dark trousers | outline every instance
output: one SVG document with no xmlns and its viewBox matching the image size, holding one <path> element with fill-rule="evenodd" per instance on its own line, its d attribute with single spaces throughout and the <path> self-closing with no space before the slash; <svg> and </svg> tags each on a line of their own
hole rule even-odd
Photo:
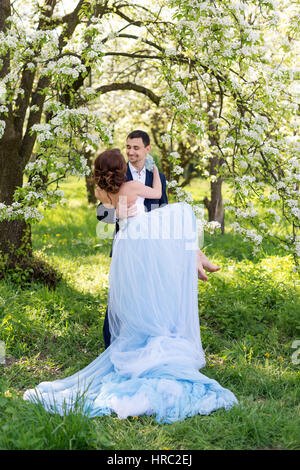
<svg viewBox="0 0 300 470">
<path fill-rule="evenodd" d="M 110 345 L 111 337 L 110 335 L 108 317 L 108 309 L 106 308 L 105 318 L 104 320 L 103 329 L 103 333 L 105 348 L 106 350 Z"/>
</svg>

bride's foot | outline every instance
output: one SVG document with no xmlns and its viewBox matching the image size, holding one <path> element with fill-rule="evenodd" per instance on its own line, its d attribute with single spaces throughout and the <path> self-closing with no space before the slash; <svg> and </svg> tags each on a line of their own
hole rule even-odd
<svg viewBox="0 0 300 470">
<path fill-rule="evenodd" d="M 220 270 L 221 268 L 220 266 L 216 266 L 212 264 L 210 260 L 204 255 L 204 253 L 199 250 L 198 255 L 198 261 L 200 261 L 204 269 L 209 272 L 215 272 Z"/>
<path fill-rule="evenodd" d="M 204 271 L 205 270 L 208 272 L 216 272 L 220 270 L 221 268 L 220 266 L 216 266 L 212 264 L 210 260 L 199 250 L 198 251 L 198 261 L 197 266 L 198 274 L 198 278 L 205 282 L 209 279 L 208 278 Z"/>
<path fill-rule="evenodd" d="M 197 271 L 198 269 L 198 279 L 199 279 L 206 282 L 208 279 L 208 278 L 205 273 L 203 268 L 202 264 L 198 262 Z"/>
</svg>

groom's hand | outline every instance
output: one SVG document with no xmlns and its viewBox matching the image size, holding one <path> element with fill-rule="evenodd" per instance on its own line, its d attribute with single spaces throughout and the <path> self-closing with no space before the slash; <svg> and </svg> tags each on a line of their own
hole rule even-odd
<svg viewBox="0 0 300 470">
<path fill-rule="evenodd" d="M 135 204 L 130 205 L 120 203 L 117 209 L 116 210 L 116 217 L 120 219 L 123 219 L 132 217 L 136 215 L 137 213 L 137 205 Z"/>
</svg>

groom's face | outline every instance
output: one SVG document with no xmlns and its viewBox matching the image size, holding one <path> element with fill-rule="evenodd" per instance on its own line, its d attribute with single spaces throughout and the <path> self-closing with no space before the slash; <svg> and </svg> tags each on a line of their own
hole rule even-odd
<svg viewBox="0 0 300 470">
<path fill-rule="evenodd" d="M 148 153 L 150 152 L 151 146 L 145 146 L 143 142 L 142 138 L 134 138 L 132 139 L 128 138 L 126 144 L 126 152 L 128 160 L 132 165 L 136 165 L 141 166 L 144 164 Z"/>
</svg>

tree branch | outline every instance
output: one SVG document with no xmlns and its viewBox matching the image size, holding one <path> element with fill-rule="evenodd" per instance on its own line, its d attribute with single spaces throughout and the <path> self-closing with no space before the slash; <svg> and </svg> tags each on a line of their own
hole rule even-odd
<svg viewBox="0 0 300 470">
<path fill-rule="evenodd" d="M 85 0 L 79 0 L 78 4 L 72 12 L 68 14 L 63 17 L 63 22 L 66 25 L 61 34 L 59 38 L 59 48 L 62 49 L 67 42 L 68 39 L 72 36 L 74 31 L 80 20 L 79 17 L 79 12 L 80 12 Z"/>
<path fill-rule="evenodd" d="M 162 58 L 162 56 L 158 56 L 141 54 L 130 53 L 120 52 L 107 52 L 103 54 L 106 56 L 119 56 L 128 57 L 136 59 L 136 58 L 143 59 L 157 59 L 161 60 Z"/>
<path fill-rule="evenodd" d="M 158 106 L 160 102 L 161 98 L 149 89 L 143 86 L 136 84 L 132 82 L 127 82 L 123 83 L 113 83 L 108 85 L 104 85 L 97 88 L 96 91 L 97 93 L 101 92 L 103 94 L 113 91 L 122 90 L 132 90 L 145 95 L 146 96 L 154 103 Z"/>
<path fill-rule="evenodd" d="M 164 49 L 152 41 L 147 40 L 145 39 L 140 40 L 144 43 L 149 45 L 157 49 L 161 52 L 164 52 Z M 138 40 L 139 38 L 138 36 L 129 34 L 123 34 L 123 33 L 117 35 L 116 39 L 121 37 L 126 38 Z M 105 42 L 104 40 L 103 42 Z"/>
<path fill-rule="evenodd" d="M 30 133 L 31 127 L 35 124 L 39 123 L 42 115 L 43 107 L 45 99 L 45 95 L 41 92 L 50 85 L 50 78 L 46 77 L 41 77 L 38 82 L 35 92 L 32 94 L 31 105 L 34 106 L 38 106 L 38 111 L 31 111 L 29 116 L 25 134 L 22 141 L 20 148 L 20 155 L 23 161 L 23 166 L 25 167 L 31 155 L 34 145 L 36 138 L 36 136 L 33 132 L 32 136 Z"/>
</svg>

